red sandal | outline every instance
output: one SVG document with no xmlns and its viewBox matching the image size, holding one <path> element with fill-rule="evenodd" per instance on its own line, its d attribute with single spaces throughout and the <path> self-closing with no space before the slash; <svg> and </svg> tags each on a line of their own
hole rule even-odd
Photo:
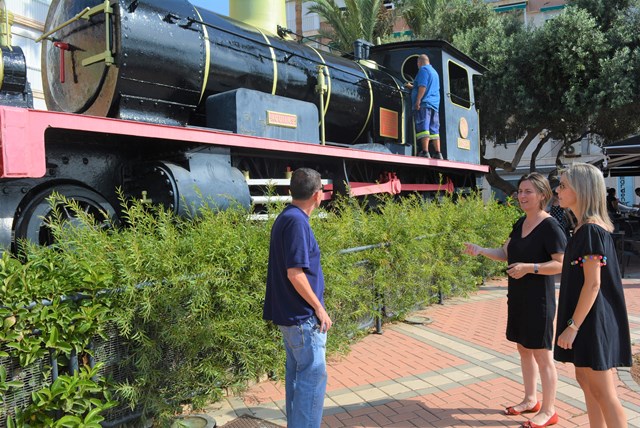
<svg viewBox="0 0 640 428">
<path fill-rule="evenodd" d="M 533 407 L 520 411 L 515 410 L 515 406 L 511 406 L 506 408 L 504 414 L 505 412 L 505 415 L 513 416 L 522 414 L 527 413 L 537 413 L 541 408 L 541 403 L 539 400 Z"/>
<path fill-rule="evenodd" d="M 559 420 L 557 413 L 554 413 L 544 424 L 540 425 L 534 423 L 530 421 L 527 421 L 520 426 L 523 428 L 541 428 L 557 424 Z"/>
</svg>

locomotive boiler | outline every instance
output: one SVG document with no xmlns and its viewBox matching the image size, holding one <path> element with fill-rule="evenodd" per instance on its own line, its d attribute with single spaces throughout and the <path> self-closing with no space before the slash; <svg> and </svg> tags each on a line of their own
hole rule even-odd
<svg viewBox="0 0 640 428">
<path fill-rule="evenodd" d="M 42 80 L 48 112 L 0 106 L 0 188 L 0 247 L 7 248 L 22 238 L 45 244 L 50 240 L 44 219 L 52 213 L 47 198 L 55 191 L 78 202 L 82 208 L 107 221 L 120 215 L 117 188 L 124 196 L 161 204 L 179 214 L 193 214 L 201 203 L 212 203 L 221 208 L 234 204 L 246 206 L 263 203 L 266 184 L 282 185 L 282 198 L 286 199 L 286 172 L 305 165 L 321 172 L 327 188 L 326 200 L 339 192 L 357 196 L 384 192 L 391 193 L 452 191 L 460 187 L 475 187 L 476 177 L 488 169 L 479 164 L 479 134 L 472 79 L 484 68 L 444 41 L 403 42 L 357 49 L 353 55 L 337 56 L 289 39 L 283 29 L 265 28 L 194 7 L 186 0 L 52 0 L 42 39 Z M 441 141 L 447 161 L 414 157 L 415 143 L 409 94 L 402 87 L 417 73 L 416 56 L 426 52 L 441 78 Z"/>
<path fill-rule="evenodd" d="M 242 88 L 316 104 L 324 114 L 327 141 L 345 144 L 363 143 L 380 140 L 379 123 L 373 119 L 373 112 L 383 108 L 398 113 L 395 128 L 402 128 L 403 95 L 402 83 L 388 73 L 284 39 L 211 12 L 195 8 L 186 0 L 120 0 L 115 6 L 107 3 L 95 7 L 95 0 L 53 0 L 45 27 L 54 29 L 88 9 L 88 19 L 80 19 L 60 28 L 43 45 L 43 65 L 47 106 L 53 110 L 175 125 L 206 125 L 205 102 L 209 96 Z M 316 89 L 320 65 L 325 66 L 328 91 L 321 107 Z M 63 42 L 67 49 L 57 48 Z"/>
</svg>

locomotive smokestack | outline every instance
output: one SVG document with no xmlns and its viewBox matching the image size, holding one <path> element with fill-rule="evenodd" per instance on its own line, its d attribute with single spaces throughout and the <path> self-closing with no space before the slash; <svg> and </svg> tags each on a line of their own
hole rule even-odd
<svg viewBox="0 0 640 428">
<path fill-rule="evenodd" d="M 286 28 L 286 15 L 285 0 L 229 0 L 229 16 L 232 18 L 261 29 L 275 35 L 279 26 Z"/>
</svg>

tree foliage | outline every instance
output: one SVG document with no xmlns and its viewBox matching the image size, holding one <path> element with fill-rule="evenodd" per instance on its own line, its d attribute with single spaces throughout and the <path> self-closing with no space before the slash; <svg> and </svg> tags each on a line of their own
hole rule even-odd
<svg viewBox="0 0 640 428">
<path fill-rule="evenodd" d="M 331 40 L 329 45 L 333 48 L 343 52 L 351 52 L 353 48 L 353 42 L 359 39 L 364 39 L 373 43 L 378 37 L 383 37 L 391 32 L 392 25 L 391 14 L 385 7 L 382 0 L 345 0 L 345 8 L 340 7 L 335 0 L 315 0 L 309 9 L 309 13 L 316 13 L 328 23 L 329 28 L 321 27 L 319 33 L 321 37 Z"/>
<path fill-rule="evenodd" d="M 607 30 L 615 23 L 617 14 L 621 11 L 629 8 L 633 2 L 628 0 L 569 0 L 567 3 L 572 6 L 585 10 L 599 22 L 603 29 Z"/>
<path fill-rule="evenodd" d="M 483 159 L 491 168 L 490 183 L 510 193 L 510 184 L 500 181 L 495 169 L 515 170 L 528 146 L 541 135 L 529 168 L 535 171 L 535 157 L 545 143 L 552 139 L 561 141 L 567 146 L 589 135 L 595 136 L 599 142 L 613 141 L 640 130 L 640 36 L 637 30 L 640 25 L 640 0 L 573 0 L 561 14 L 538 27 L 526 26 L 509 14 L 498 14 L 482 1 L 454 0 L 437 9 L 424 26 L 413 28 L 418 38 L 438 38 L 446 40 L 487 67 L 489 71 L 476 83 L 477 107 L 480 111 L 483 146 L 521 140 L 513 159 Z"/>
<path fill-rule="evenodd" d="M 446 0 L 400 0 L 397 5 L 404 20 L 411 29 L 413 33 L 421 35 L 427 33 L 427 27 L 426 25 L 430 17 L 440 8 L 446 4 Z"/>
</svg>

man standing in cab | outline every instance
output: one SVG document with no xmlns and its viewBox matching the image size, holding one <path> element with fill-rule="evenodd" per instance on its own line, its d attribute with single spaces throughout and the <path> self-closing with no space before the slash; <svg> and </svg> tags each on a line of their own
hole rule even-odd
<svg viewBox="0 0 640 428">
<path fill-rule="evenodd" d="M 430 158 L 429 142 L 433 140 L 434 152 L 433 158 L 438 159 L 443 159 L 440 148 L 439 123 L 440 88 L 439 77 L 435 69 L 430 64 L 429 57 L 425 54 L 420 54 L 417 59 L 418 71 L 413 83 L 406 82 L 405 87 L 411 89 L 411 96 L 413 113 L 415 125 L 416 139 L 421 143 L 421 149 L 417 156 Z"/>
</svg>

